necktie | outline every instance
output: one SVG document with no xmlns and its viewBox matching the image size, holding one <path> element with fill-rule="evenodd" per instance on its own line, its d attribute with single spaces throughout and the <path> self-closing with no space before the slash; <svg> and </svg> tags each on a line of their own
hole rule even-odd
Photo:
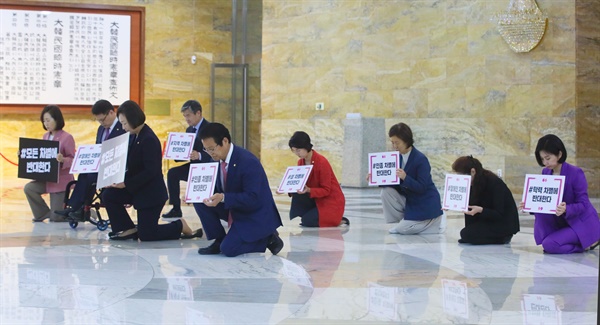
<svg viewBox="0 0 600 325">
<path fill-rule="evenodd" d="M 102 141 L 104 141 L 108 139 L 110 133 L 109 130 L 110 130 L 109 128 L 105 128 L 104 131 L 103 137 Z"/>
<path fill-rule="evenodd" d="M 196 134 L 197 130 L 195 127 L 192 127 L 193 132 L 192 133 Z"/>
<path fill-rule="evenodd" d="M 227 171 L 226 166 L 227 168 L 227 164 L 225 161 L 221 161 L 220 165 L 221 167 L 222 178 L 223 192 L 225 192 L 226 183 L 227 179 Z M 228 218 L 228 225 L 230 228 L 233 222 L 232 218 L 231 211 L 229 211 Z"/>
<path fill-rule="evenodd" d="M 400 161 L 399 159 L 400 165 L 400 169 L 404 168 L 403 167 L 403 157 L 404 156 L 400 155 Z"/>
</svg>

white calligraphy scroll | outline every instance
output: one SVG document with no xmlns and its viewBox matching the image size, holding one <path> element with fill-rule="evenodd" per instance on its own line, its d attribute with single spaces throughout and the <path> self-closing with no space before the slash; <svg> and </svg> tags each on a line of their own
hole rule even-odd
<svg viewBox="0 0 600 325">
<path fill-rule="evenodd" d="M 85 145 L 78 148 L 70 170 L 70 174 L 83 173 L 94 173 L 98 172 L 99 167 L 100 163 L 101 151 L 102 144 L 95 144 L 93 145 Z"/>
<path fill-rule="evenodd" d="M 371 176 L 369 182 L 369 186 L 388 185 L 396 185 L 400 184 L 400 180 L 395 171 L 400 168 L 400 153 L 396 151 L 395 152 L 391 152 L 369 153 L 369 173 Z"/>
<path fill-rule="evenodd" d="M 210 198 L 213 195 L 216 182 L 218 178 L 219 162 L 212 162 L 210 163 L 196 163 L 190 164 L 185 199 L 186 203 L 199 203 L 206 199 Z"/>
<path fill-rule="evenodd" d="M 523 211 L 537 213 L 556 214 L 556 208 L 562 201 L 564 190 L 565 176 L 557 175 L 526 174 L 522 201 L 524 202 Z"/>
<path fill-rule="evenodd" d="M 131 17 L 127 15 L 97 14 L 93 13 L 62 12 L 58 10 L 30 10 L 0 9 L 0 48 L 2 48 L 3 76 L 0 85 L 0 97 L 3 103 L 32 104 L 58 103 L 65 104 L 91 104 L 100 99 L 105 98 L 115 102 L 122 102 L 130 97 L 131 27 Z M 28 76 L 36 76 L 30 80 Z"/>
<path fill-rule="evenodd" d="M 313 166 L 311 165 L 305 165 L 301 166 L 291 166 L 287 168 L 283 178 L 281 182 L 277 191 L 279 193 L 295 193 L 303 189 L 307 181 Z"/>
<path fill-rule="evenodd" d="M 194 142 L 196 137 L 196 133 L 189 133 L 173 132 L 169 134 L 168 138 L 164 152 L 164 159 L 189 160 L 193 147 Z"/>
<path fill-rule="evenodd" d="M 468 210 L 471 179 L 471 175 L 465 175 L 447 174 L 445 181 L 443 205 L 442 204 L 443 209 L 463 212 Z"/>
<path fill-rule="evenodd" d="M 100 166 L 98 170 L 97 189 L 100 189 L 113 184 L 120 183 L 124 181 L 127 162 L 127 157 L 130 132 L 126 133 L 114 138 L 103 141 L 101 153 Z"/>
</svg>

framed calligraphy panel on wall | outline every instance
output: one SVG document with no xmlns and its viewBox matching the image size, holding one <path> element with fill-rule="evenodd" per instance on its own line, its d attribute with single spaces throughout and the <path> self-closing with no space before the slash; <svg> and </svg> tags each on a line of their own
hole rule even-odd
<svg viewBox="0 0 600 325">
<path fill-rule="evenodd" d="M 116 105 L 130 99 L 143 104 L 144 44 L 144 21 L 145 7 L 135 7 L 56 3 L 14 2 L 0 0 L 0 113 L 25 113 L 38 112 L 41 106 L 49 104 L 58 104 L 64 112 L 88 112 L 91 105 L 100 99 L 107 99 Z"/>
</svg>

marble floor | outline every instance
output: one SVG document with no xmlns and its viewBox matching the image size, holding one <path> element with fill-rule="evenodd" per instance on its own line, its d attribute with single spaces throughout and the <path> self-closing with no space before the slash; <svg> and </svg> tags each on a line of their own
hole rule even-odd
<svg viewBox="0 0 600 325">
<path fill-rule="evenodd" d="M 377 189 L 344 189 L 347 198 L 346 215 L 352 223 L 349 227 L 310 229 L 299 227 L 299 220 L 285 220 L 279 231 L 286 245 L 277 257 L 269 253 L 244 255 L 235 258 L 197 255 L 197 249 L 208 244 L 205 238 L 156 242 L 116 242 L 107 240 L 107 233 L 86 222 L 73 229 L 64 223 L 30 223 L 31 213 L 22 192 L 23 180 L 12 182 L 3 181 L 0 202 L 0 324 L 400 324 L 596 324 L 599 250 L 564 256 L 543 254 L 533 241 L 531 216 L 522 216 L 522 230 L 509 245 L 491 246 L 473 246 L 456 243 L 463 221 L 459 215 L 449 214 L 446 233 L 440 235 L 390 236 L 383 221 Z M 282 216 L 288 216 L 289 197 L 275 196 Z M 191 207 L 184 207 L 185 219 L 197 228 L 200 224 Z"/>
</svg>

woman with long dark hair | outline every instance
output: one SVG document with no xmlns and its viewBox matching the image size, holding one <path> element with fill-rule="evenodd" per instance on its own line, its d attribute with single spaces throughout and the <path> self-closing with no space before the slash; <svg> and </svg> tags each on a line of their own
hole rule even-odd
<svg viewBox="0 0 600 325">
<path fill-rule="evenodd" d="M 456 174 L 471 175 L 471 186 L 468 211 L 465 211 L 465 226 L 460 233 L 459 243 L 468 243 L 476 245 L 489 244 L 507 244 L 520 229 L 517 207 L 513 196 L 509 188 L 497 175 L 483 167 L 479 160 L 470 156 L 458 157 L 451 167 Z"/>
</svg>

